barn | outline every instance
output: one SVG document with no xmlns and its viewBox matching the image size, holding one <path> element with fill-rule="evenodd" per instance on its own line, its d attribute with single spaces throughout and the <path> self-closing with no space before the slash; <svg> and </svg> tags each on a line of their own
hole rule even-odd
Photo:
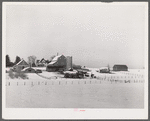
<svg viewBox="0 0 150 121">
<path fill-rule="evenodd" d="M 52 61 L 47 65 L 46 70 L 47 71 L 52 72 L 56 71 L 63 70 L 66 68 L 66 57 L 63 55 L 59 55 L 55 57 L 54 57 Z"/>
<path fill-rule="evenodd" d="M 46 70 L 47 71 L 52 72 L 59 71 L 70 70 L 68 69 L 72 68 L 72 56 L 66 56 L 66 57 L 63 55 L 59 55 L 57 56 L 47 65 Z"/>
<path fill-rule="evenodd" d="M 27 67 L 22 70 L 21 71 L 21 72 L 28 73 L 35 73 L 35 70 L 34 69 L 30 67 Z"/>
<path fill-rule="evenodd" d="M 125 65 L 114 65 L 113 67 L 113 71 L 128 71 L 128 67 Z"/>
<path fill-rule="evenodd" d="M 15 65 L 13 66 L 13 70 L 16 71 L 20 71 L 25 68 L 30 66 L 28 64 L 25 60 L 22 59 L 22 60 Z"/>
</svg>

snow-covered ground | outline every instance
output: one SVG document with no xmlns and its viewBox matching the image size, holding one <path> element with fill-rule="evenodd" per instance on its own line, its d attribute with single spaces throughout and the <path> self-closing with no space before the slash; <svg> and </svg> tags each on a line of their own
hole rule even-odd
<svg viewBox="0 0 150 121">
<path fill-rule="evenodd" d="M 100 73 L 96 72 L 97 69 L 91 69 L 93 74 L 95 74 L 97 78 L 93 79 L 88 78 L 84 79 L 72 79 L 60 78 L 64 76 L 56 72 L 48 72 L 44 71 L 38 75 L 33 73 L 31 74 L 26 74 L 29 79 L 10 79 L 7 72 L 6 76 L 6 107 L 17 108 L 23 108 L 21 107 L 28 108 L 144 108 L 144 70 L 130 70 L 127 72 L 112 72 L 112 74 L 108 74 Z M 130 80 L 130 83 L 125 83 L 125 79 L 126 81 Z M 56 76 L 59 78 L 50 78 Z M 47 77 L 49 78 L 42 78 Z"/>
<path fill-rule="evenodd" d="M 10 86 L 6 86 L 6 107 L 11 108 L 143 108 L 144 106 L 144 87 L 143 83 L 101 83 L 97 80 L 92 80 L 90 84 L 90 80 L 87 80 L 86 83 L 82 80 L 75 80 L 75 79 L 71 81 L 69 80 L 61 81 L 55 80 L 47 81 L 34 82 L 32 86 L 29 82 L 24 85 L 24 83 L 20 81 L 18 86 L 16 86 L 16 84 L 11 83 Z"/>
</svg>

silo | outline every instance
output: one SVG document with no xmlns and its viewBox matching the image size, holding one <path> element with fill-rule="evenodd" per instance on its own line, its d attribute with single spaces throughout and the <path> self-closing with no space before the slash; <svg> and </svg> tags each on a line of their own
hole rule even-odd
<svg viewBox="0 0 150 121">
<path fill-rule="evenodd" d="M 67 64 L 66 65 L 66 70 L 70 69 L 71 67 L 72 69 L 72 56 L 67 56 L 66 59 Z"/>
</svg>

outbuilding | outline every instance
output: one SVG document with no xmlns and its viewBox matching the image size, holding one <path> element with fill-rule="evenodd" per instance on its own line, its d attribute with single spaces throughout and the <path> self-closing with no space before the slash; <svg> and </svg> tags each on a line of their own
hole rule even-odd
<svg viewBox="0 0 150 121">
<path fill-rule="evenodd" d="M 128 71 L 128 67 L 125 65 L 114 65 L 113 67 L 113 71 Z"/>
</svg>

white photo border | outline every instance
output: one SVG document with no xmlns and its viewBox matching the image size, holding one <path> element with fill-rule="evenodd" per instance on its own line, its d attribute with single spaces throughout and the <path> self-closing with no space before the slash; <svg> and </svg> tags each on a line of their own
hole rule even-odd
<svg viewBox="0 0 150 121">
<path fill-rule="evenodd" d="M 3 2 L 2 5 L 2 118 L 5 119 L 148 119 L 148 2 L 115 2 L 111 3 L 91 2 Z M 71 108 L 66 109 L 56 108 L 46 108 L 48 109 L 42 108 L 6 108 L 5 102 L 6 103 L 5 97 L 6 99 L 5 84 L 6 77 L 5 74 L 5 68 L 6 62 L 5 64 L 6 46 L 6 6 L 9 5 L 80 5 L 102 5 L 106 6 L 109 4 L 110 6 L 117 5 L 143 5 L 145 8 L 146 17 L 145 22 L 145 32 L 146 30 L 145 37 L 145 73 L 144 102 L 144 109 L 87 109 L 89 108 L 79 110 L 86 110 L 83 112 L 75 112 L 74 109 L 69 109 Z"/>
</svg>

